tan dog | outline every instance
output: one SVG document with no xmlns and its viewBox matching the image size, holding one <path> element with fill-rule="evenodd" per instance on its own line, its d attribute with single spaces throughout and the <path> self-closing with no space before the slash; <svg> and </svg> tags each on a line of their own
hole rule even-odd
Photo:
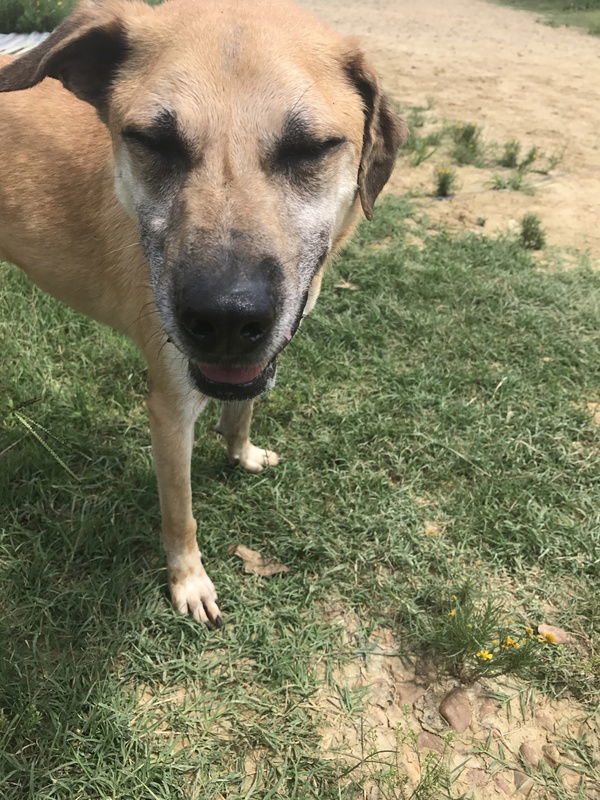
<svg viewBox="0 0 600 800">
<path fill-rule="evenodd" d="M 45 42 L 16 60 L 1 60 L 0 94 L 0 256 L 19 265 L 40 287 L 76 309 L 131 336 L 148 360 L 150 388 L 148 404 L 172 599 L 177 610 L 207 623 L 222 624 L 215 590 L 202 565 L 191 501 L 190 466 L 195 420 L 210 396 L 224 401 L 219 426 L 232 460 L 254 473 L 278 460 L 275 454 L 252 446 L 249 437 L 253 398 L 274 384 L 276 359 L 318 297 L 324 264 L 352 229 L 361 207 L 370 219 L 374 201 L 390 175 L 405 126 L 392 112 L 356 43 L 337 35 L 286 0 L 170 0 L 155 9 L 141 2 L 84 0 Z"/>
</svg>

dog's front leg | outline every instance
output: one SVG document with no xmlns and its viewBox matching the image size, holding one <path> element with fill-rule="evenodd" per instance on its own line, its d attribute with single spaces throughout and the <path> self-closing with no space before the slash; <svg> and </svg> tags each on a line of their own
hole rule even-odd
<svg viewBox="0 0 600 800">
<path fill-rule="evenodd" d="M 174 606 L 182 614 L 190 613 L 195 620 L 221 627 L 221 618 L 215 589 L 203 566 L 196 538 L 197 526 L 192 510 L 191 481 L 191 461 L 195 420 L 208 400 L 177 379 L 170 378 L 167 372 L 160 371 L 159 375 L 150 375 L 150 391 L 148 402 L 154 464 L 158 482 L 162 521 L 162 535 L 167 557 L 170 591 Z"/>
<path fill-rule="evenodd" d="M 261 472 L 265 466 L 276 466 L 279 462 L 279 457 L 275 452 L 256 447 L 250 441 L 249 437 L 253 407 L 253 400 L 236 402 L 222 402 L 221 416 L 216 429 L 225 439 L 230 459 L 235 464 L 239 464 L 247 470 L 256 473 Z"/>
</svg>

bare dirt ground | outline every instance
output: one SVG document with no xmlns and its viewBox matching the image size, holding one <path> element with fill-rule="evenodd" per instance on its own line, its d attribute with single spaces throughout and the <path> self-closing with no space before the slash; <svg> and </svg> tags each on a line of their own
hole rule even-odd
<svg viewBox="0 0 600 800">
<path fill-rule="evenodd" d="M 581 769 L 576 747 L 596 747 L 599 740 L 600 724 L 596 716 L 569 698 L 551 699 L 512 677 L 486 678 L 463 687 L 454 679 L 436 677 L 422 666 L 399 657 L 399 643 L 388 629 L 374 632 L 361 647 L 363 652 L 340 667 L 329 681 L 324 681 L 313 703 L 322 734 L 324 751 L 344 760 L 366 779 L 363 800 L 468 798 L 472 800 L 502 800 L 508 797 L 527 797 L 531 800 L 599 800 L 600 784 Z M 349 648 L 356 648 L 359 620 L 332 606 L 331 620 L 341 625 Z"/>
<path fill-rule="evenodd" d="M 358 35 L 381 75 L 386 91 L 404 106 L 426 106 L 430 97 L 439 121 L 472 122 L 483 127 L 484 139 L 501 143 L 517 138 L 525 150 L 534 144 L 547 154 L 565 153 L 563 159 L 549 177 L 534 177 L 535 194 L 490 190 L 491 170 L 468 167 L 458 169 L 461 187 L 453 199 L 441 201 L 427 195 L 418 201 L 432 221 L 467 230 L 481 230 L 476 221 L 484 217 L 486 233 L 514 229 L 523 213 L 532 212 L 540 215 L 550 244 L 589 252 L 593 264 L 600 265 L 600 40 L 570 28 L 552 28 L 537 22 L 537 15 L 473 0 L 302 0 L 304 4 L 346 34 Z M 324 686 L 318 709 L 326 748 L 358 760 L 377 750 L 392 754 L 400 771 L 408 775 L 407 798 L 441 758 L 459 775 L 454 791 L 466 791 L 476 800 L 517 795 L 543 798 L 576 796 L 579 775 L 568 768 L 569 760 L 560 744 L 568 737 L 598 740 L 598 732 L 583 706 L 567 699 L 553 702 L 512 681 L 512 687 L 490 682 L 469 688 L 465 694 L 468 724 L 461 733 L 454 731 L 446 744 L 443 736 L 453 729 L 439 716 L 439 703 L 453 686 L 425 678 L 390 654 L 398 648 L 383 631 L 378 651 L 348 664 L 336 677 L 339 686 L 362 692 L 362 711 L 353 716 L 346 714 L 337 694 Z M 391 183 L 391 191 L 432 191 L 435 157 L 416 168 L 401 159 Z M 550 783 L 526 777 L 539 760 L 541 772 L 551 776 Z M 364 797 L 385 797 L 377 780 Z M 588 785 L 580 796 L 598 796 Z"/>
<path fill-rule="evenodd" d="M 481 124 L 485 139 L 502 143 L 515 138 L 526 148 L 535 144 L 548 154 L 564 153 L 563 159 L 549 178 L 536 177 L 534 196 L 512 191 L 499 192 L 490 190 L 491 170 L 459 168 L 461 190 L 449 201 L 426 199 L 422 201 L 431 219 L 455 227 L 477 230 L 477 218 L 486 219 L 485 232 L 512 229 L 524 213 L 532 212 L 540 215 L 551 245 L 567 246 L 590 252 L 596 264 L 600 258 L 600 108 L 599 96 L 600 40 L 573 28 L 553 28 L 538 22 L 535 14 L 494 5 L 483 0 L 301 0 L 303 4 L 344 33 L 358 36 L 381 74 L 386 91 L 403 105 L 426 105 L 429 97 L 434 101 L 434 112 L 440 119 Z M 402 159 L 392 181 L 391 190 L 432 189 L 434 158 L 413 169 Z"/>
</svg>

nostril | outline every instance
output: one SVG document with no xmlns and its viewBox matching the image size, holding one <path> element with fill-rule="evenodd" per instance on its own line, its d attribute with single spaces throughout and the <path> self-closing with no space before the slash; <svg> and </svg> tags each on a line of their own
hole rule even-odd
<svg viewBox="0 0 600 800">
<path fill-rule="evenodd" d="M 264 336 L 265 332 L 264 328 L 259 322 L 251 322 L 246 324 L 241 328 L 240 333 L 241 336 L 251 342 L 256 342 Z"/>
<path fill-rule="evenodd" d="M 197 339 L 206 339 L 213 335 L 215 332 L 214 326 L 208 321 L 199 317 L 190 316 L 184 323 L 186 330 Z"/>
</svg>

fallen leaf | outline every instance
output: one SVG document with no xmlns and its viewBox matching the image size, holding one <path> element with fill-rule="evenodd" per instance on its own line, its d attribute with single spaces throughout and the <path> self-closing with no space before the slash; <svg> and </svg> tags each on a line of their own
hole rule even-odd
<svg viewBox="0 0 600 800">
<path fill-rule="evenodd" d="M 439 537 L 442 535 L 442 531 L 441 527 L 437 522 L 433 521 L 427 521 L 425 523 L 423 532 L 425 535 Z"/>
<path fill-rule="evenodd" d="M 289 568 L 283 564 L 265 559 L 260 553 L 242 545 L 237 545 L 233 551 L 234 554 L 241 558 L 244 563 L 244 568 L 245 572 L 267 577 L 277 574 L 288 572 Z"/>
<path fill-rule="evenodd" d="M 336 283 L 334 288 L 354 291 L 357 291 L 359 287 L 356 285 L 343 279 Z"/>
</svg>

